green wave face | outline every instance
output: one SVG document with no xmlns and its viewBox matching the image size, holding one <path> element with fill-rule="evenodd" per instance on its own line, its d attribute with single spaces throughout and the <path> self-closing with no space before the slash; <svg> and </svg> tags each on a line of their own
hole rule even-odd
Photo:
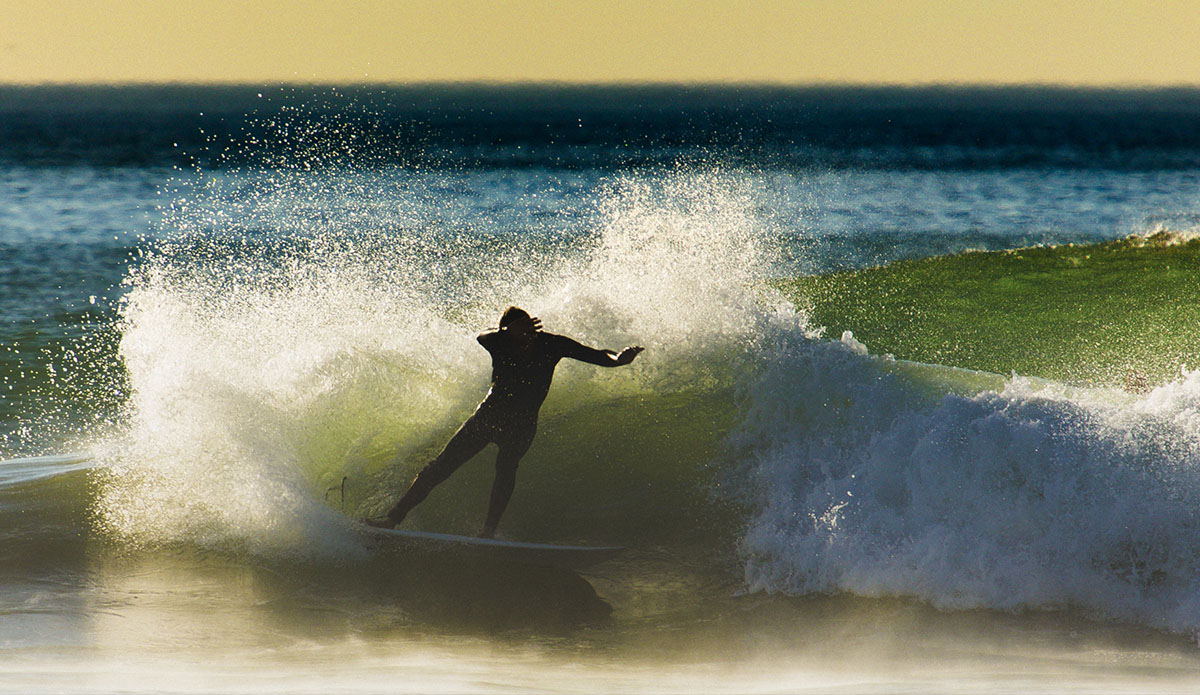
<svg viewBox="0 0 1200 695">
<path fill-rule="evenodd" d="M 779 286 L 800 305 L 808 308 L 813 324 L 824 326 L 835 336 L 848 329 L 877 353 L 890 353 L 902 359 L 1073 382 L 1144 388 L 1179 377 L 1181 368 L 1200 366 L 1200 242 L 1165 233 L 1096 245 L 1029 248 L 1002 252 L 982 252 L 898 262 L 883 267 L 780 282 Z"/>
<path fill-rule="evenodd" d="M 730 511 L 716 496 L 725 438 L 738 416 L 731 391 L 701 389 L 654 393 L 618 382 L 619 389 L 589 389 L 590 365 L 561 365 L 559 382 L 542 410 L 537 439 L 520 464 L 516 491 L 500 530 L 511 538 L 633 545 L 684 545 L 714 541 L 714 534 L 729 533 Z M 381 515 L 407 487 L 413 476 L 438 453 L 473 406 L 470 394 L 448 408 L 431 423 L 403 422 L 403 401 L 382 401 L 377 414 L 361 413 L 358 418 L 318 416 L 296 434 L 297 457 L 327 504 L 354 518 Z M 493 475 L 494 445 L 466 463 L 409 516 L 406 527 L 471 535 L 481 528 Z"/>
</svg>

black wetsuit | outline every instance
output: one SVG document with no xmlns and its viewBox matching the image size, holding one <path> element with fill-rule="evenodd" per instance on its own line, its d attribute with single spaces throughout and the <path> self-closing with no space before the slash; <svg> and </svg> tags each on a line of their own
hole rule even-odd
<svg viewBox="0 0 1200 695">
<path fill-rule="evenodd" d="M 611 352 L 587 347 L 567 337 L 545 332 L 534 333 L 529 347 L 523 350 L 513 336 L 502 330 L 492 330 L 479 335 L 477 340 L 492 356 L 491 388 L 474 413 L 459 429 L 440 454 L 419 473 L 408 491 L 387 515 L 397 524 L 440 483 L 490 443 L 497 443 L 496 474 L 484 533 L 493 532 L 512 492 L 517 465 L 530 446 L 536 432 L 538 412 L 548 393 L 557 363 L 565 357 L 607 367 L 618 366 Z"/>
</svg>

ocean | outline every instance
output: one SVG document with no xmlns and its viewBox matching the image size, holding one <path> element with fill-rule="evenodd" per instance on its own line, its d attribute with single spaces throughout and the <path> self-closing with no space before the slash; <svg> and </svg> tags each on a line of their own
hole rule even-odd
<svg viewBox="0 0 1200 695">
<path fill-rule="evenodd" d="M 0 86 L 0 692 L 1194 692 L 1200 684 L 1200 252 L 1200 89 L 476 85 L 472 86 Z M 484 396 L 491 363 L 473 338 L 512 304 L 531 310 L 548 329 L 600 347 L 646 346 L 633 366 L 611 370 L 561 363 L 499 533 L 513 540 L 626 546 L 620 558 L 579 573 L 381 547 L 356 530 L 358 519 L 385 511 Z M 408 528 L 471 535 L 481 524 L 493 473 L 490 450 L 468 463 L 409 516 Z"/>
</svg>

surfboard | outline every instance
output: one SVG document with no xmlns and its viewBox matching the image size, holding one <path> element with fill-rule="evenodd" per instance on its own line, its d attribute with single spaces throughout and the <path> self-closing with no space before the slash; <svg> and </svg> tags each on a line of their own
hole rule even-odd
<svg viewBox="0 0 1200 695">
<path fill-rule="evenodd" d="M 615 557 L 625 550 L 619 546 L 584 546 L 538 543 L 481 538 L 431 532 L 379 528 L 363 525 L 362 530 L 370 537 L 391 546 L 441 554 L 456 554 L 477 559 L 486 559 L 538 566 L 546 566 L 574 570 L 583 569 Z"/>
</svg>

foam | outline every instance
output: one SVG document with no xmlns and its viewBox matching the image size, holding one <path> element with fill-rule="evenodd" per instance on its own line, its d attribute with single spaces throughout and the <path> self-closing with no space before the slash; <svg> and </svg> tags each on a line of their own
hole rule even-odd
<svg viewBox="0 0 1200 695">
<path fill-rule="evenodd" d="M 1005 610 L 1077 608 L 1097 615 L 1191 633 L 1200 628 L 1200 541 L 1200 437 L 1196 425 L 1200 379 L 1194 372 L 1141 398 L 1111 390 L 1087 390 L 1014 377 L 1001 392 L 949 395 L 923 406 L 900 378 L 867 368 L 852 344 L 795 344 L 781 347 L 768 361 L 779 379 L 756 384 L 754 415 L 739 435 L 748 452 L 748 472 L 760 509 L 742 541 L 749 589 L 796 594 L 851 592 L 862 596 L 912 596 L 946 609 L 987 608 Z"/>
</svg>

